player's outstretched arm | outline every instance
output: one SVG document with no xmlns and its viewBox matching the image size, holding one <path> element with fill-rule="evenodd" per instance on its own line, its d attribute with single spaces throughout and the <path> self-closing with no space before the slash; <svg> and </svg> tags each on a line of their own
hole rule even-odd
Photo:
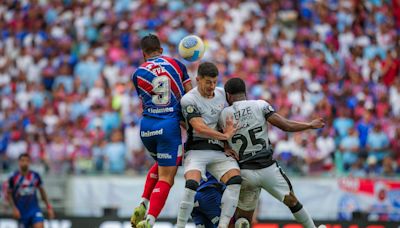
<svg viewBox="0 0 400 228">
<path fill-rule="evenodd" d="M 47 208 L 47 212 L 48 212 L 49 219 L 54 219 L 55 217 L 55 215 L 52 207 L 49 201 L 48 202 L 47 194 L 43 187 L 41 186 L 38 187 L 42 200 L 44 201 L 44 202 Z"/>
<path fill-rule="evenodd" d="M 315 119 L 310 122 L 302 122 L 289 120 L 282 116 L 277 113 L 273 113 L 267 120 L 268 122 L 284 131 L 290 132 L 294 132 L 306 130 L 311 129 L 317 129 L 321 128 L 325 126 L 325 123 L 323 119 L 319 118 Z"/>
<path fill-rule="evenodd" d="M 233 122 L 227 123 L 227 125 L 224 130 L 224 133 L 219 132 L 211 128 L 205 124 L 203 118 L 199 117 L 194 117 L 189 120 L 189 122 L 195 131 L 200 134 L 208 137 L 213 139 L 222 140 L 227 140 L 231 138 L 235 133 L 236 132 L 236 128 L 233 124 Z"/>
</svg>

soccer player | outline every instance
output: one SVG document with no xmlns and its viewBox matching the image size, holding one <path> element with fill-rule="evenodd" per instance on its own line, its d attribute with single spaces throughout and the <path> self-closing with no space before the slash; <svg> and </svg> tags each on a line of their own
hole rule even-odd
<svg viewBox="0 0 400 228">
<path fill-rule="evenodd" d="M 225 189 L 225 185 L 217 181 L 211 174 L 207 172 L 206 175 L 207 181 L 201 180 L 201 181 L 196 193 L 194 207 L 191 215 L 196 227 L 201 228 L 217 228 L 218 223 L 221 212 L 221 201 L 222 195 Z M 249 221 L 245 220 L 243 221 L 236 221 L 235 228 L 246 228 L 250 227 Z"/>
<path fill-rule="evenodd" d="M 50 219 L 54 219 L 54 213 L 50 203 L 48 201 L 46 192 L 42 186 L 42 181 L 40 175 L 33 171 L 29 170 L 30 158 L 28 154 L 24 153 L 18 157 L 19 170 L 14 173 L 8 180 L 8 195 L 7 193 L 8 200 L 11 205 L 13 213 L 13 217 L 19 221 L 20 225 L 24 228 L 32 227 L 35 228 L 44 228 L 44 218 L 40 208 L 36 194 L 36 190 L 38 189 L 42 198 L 42 199 L 47 207 L 48 215 Z"/>
<path fill-rule="evenodd" d="M 132 227 L 150 227 L 154 225 L 156 219 L 164 206 L 177 171 L 177 162 L 182 150 L 182 143 L 180 126 L 181 116 L 181 110 L 180 101 L 183 95 L 192 88 L 186 68 L 182 63 L 175 59 L 162 55 L 163 51 L 159 40 L 156 35 L 150 34 L 141 39 L 140 44 L 145 62 L 133 74 L 132 79 L 138 94 L 142 101 L 143 107 L 143 117 L 141 121 L 140 132 L 142 141 L 145 146 L 152 156 L 157 162 L 150 170 L 147 176 L 143 197 L 143 201 L 140 206 L 136 208 L 131 218 Z M 146 218 L 143 221 L 148 202 L 150 204 Z"/>
<path fill-rule="evenodd" d="M 185 147 L 184 171 L 186 181 L 184 195 L 179 208 L 177 223 L 177 228 L 183 228 L 185 225 L 193 208 L 195 195 L 201 179 L 205 179 L 206 170 L 210 172 L 217 180 L 223 182 L 226 186 L 221 201 L 221 215 L 218 227 L 227 227 L 235 211 L 237 205 L 240 189 L 241 179 L 239 167 L 235 159 L 224 154 L 224 144 L 221 140 L 227 140 L 232 137 L 236 130 L 231 119 L 227 123 L 224 133 L 219 132 L 217 127 L 219 116 L 224 107 L 226 102 L 224 89 L 216 87 L 217 82 L 218 70 L 214 64 L 209 62 L 204 62 L 199 65 L 197 78 L 198 86 L 193 89 L 182 98 L 181 103 L 183 115 L 186 121 L 188 138 Z"/>
<path fill-rule="evenodd" d="M 306 228 L 315 228 L 313 220 L 298 200 L 294 194 L 291 183 L 272 156 L 273 150 L 268 138 L 267 129 L 267 122 L 285 131 L 292 132 L 303 131 L 309 129 L 318 129 L 324 127 L 325 123 L 320 117 L 309 122 L 299 122 L 289 120 L 276 113 L 273 107 L 263 100 L 247 100 L 246 95 L 246 87 L 244 81 L 238 78 L 232 78 L 226 82 L 225 87 L 226 96 L 230 107 L 225 108 L 222 112 L 220 118 L 220 123 L 223 129 L 228 117 L 233 115 L 238 129 L 236 133 L 232 138 L 228 140 L 230 146 L 239 155 L 239 163 L 243 180 L 237 210 L 235 218 L 245 217 L 250 222 L 255 210 L 261 189 L 264 189 L 274 197 L 288 206 L 296 220 Z"/>
<path fill-rule="evenodd" d="M 216 180 L 211 174 L 207 172 L 206 175 L 207 181 L 201 180 L 201 181 L 196 193 L 194 207 L 192 213 L 192 219 L 197 227 L 214 227 L 216 228 L 218 224 L 220 213 L 221 215 L 221 202 L 222 194 L 225 188 L 225 186 Z"/>
</svg>

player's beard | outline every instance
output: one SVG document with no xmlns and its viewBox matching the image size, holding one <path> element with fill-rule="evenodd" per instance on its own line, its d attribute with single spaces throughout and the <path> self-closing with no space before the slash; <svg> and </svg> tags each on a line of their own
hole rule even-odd
<svg viewBox="0 0 400 228">
<path fill-rule="evenodd" d="M 22 166 L 20 167 L 21 171 L 21 172 L 26 173 L 28 170 L 28 166 Z"/>
</svg>

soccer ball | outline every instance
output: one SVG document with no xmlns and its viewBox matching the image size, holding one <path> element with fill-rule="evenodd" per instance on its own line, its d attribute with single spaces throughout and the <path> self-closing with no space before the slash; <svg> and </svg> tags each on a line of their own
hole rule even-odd
<svg viewBox="0 0 400 228">
<path fill-rule="evenodd" d="M 240 219 L 236 220 L 235 224 L 235 228 L 250 228 L 250 224 L 248 220 L 244 218 L 238 218 Z"/>
<path fill-rule="evenodd" d="M 195 35 L 190 35 L 185 37 L 180 41 L 178 49 L 179 53 L 180 56 L 186 60 L 192 62 L 199 60 L 203 57 L 205 51 L 205 47 L 203 42 L 201 38 Z"/>
</svg>

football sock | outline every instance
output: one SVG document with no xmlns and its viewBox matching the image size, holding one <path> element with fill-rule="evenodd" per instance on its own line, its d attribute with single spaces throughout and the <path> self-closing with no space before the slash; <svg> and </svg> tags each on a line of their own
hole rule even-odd
<svg viewBox="0 0 400 228">
<path fill-rule="evenodd" d="M 149 200 L 152 192 L 158 180 L 158 163 L 155 163 L 150 169 L 147 174 L 146 179 L 144 190 L 142 196 L 142 198 Z M 146 203 L 146 207 L 148 206 Z"/>
<path fill-rule="evenodd" d="M 221 212 L 220 221 L 218 227 L 228 227 L 230 221 L 233 216 L 237 206 L 241 185 L 239 184 L 230 184 L 229 186 L 228 184 L 222 196 L 221 203 Z"/>
<path fill-rule="evenodd" d="M 164 181 L 160 180 L 160 182 L 159 180 L 154 188 L 150 198 L 150 206 L 148 211 L 148 215 L 155 217 L 153 218 L 157 218 L 165 204 L 167 198 L 171 187 L 170 184 Z"/>
<path fill-rule="evenodd" d="M 148 208 L 149 200 L 145 198 L 142 198 L 142 202 L 141 203 L 145 206 L 146 210 Z"/>
<path fill-rule="evenodd" d="M 151 224 L 149 225 L 154 226 L 155 222 L 155 217 L 151 215 L 147 215 L 146 218 L 146 220 Z"/>
<path fill-rule="evenodd" d="M 176 227 L 179 228 L 184 228 L 187 222 L 192 211 L 194 206 L 194 202 L 196 191 L 193 190 L 189 188 L 185 188 L 184 195 L 182 200 L 180 204 L 177 220 L 177 223 Z"/>
<path fill-rule="evenodd" d="M 293 216 L 295 217 L 296 221 L 300 223 L 306 228 L 315 228 L 315 225 L 311 217 L 302 205 L 298 202 L 294 207 L 289 208 L 292 212 Z"/>
</svg>

